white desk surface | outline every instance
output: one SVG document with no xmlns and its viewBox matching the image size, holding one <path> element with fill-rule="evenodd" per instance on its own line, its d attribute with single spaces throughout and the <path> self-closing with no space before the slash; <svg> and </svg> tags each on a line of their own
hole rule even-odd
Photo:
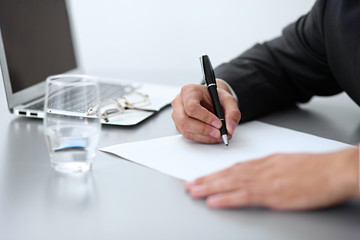
<svg viewBox="0 0 360 240">
<path fill-rule="evenodd" d="M 39 240 L 46 239 L 174 239 L 285 239 L 325 239 L 360 239 L 360 202 L 352 201 L 329 209 L 307 212 L 295 212 L 291 213 L 275 212 L 260 208 L 250 208 L 234 210 L 212 210 L 206 207 L 204 200 L 194 200 L 184 191 L 184 182 L 180 180 L 102 152 L 98 152 L 92 172 L 81 178 L 72 178 L 54 172 L 50 167 L 43 134 L 42 120 L 19 118 L 11 115 L 7 110 L 2 83 L 0 83 L 0 113 L 1 119 L 0 130 L 0 239 L 4 240 L 35 239 Z M 308 104 L 259 119 L 265 122 L 349 143 L 360 142 L 360 110 L 345 94 L 329 98 L 317 98 Z M 100 147 L 124 142 L 147 139 L 178 134 L 171 120 L 171 107 L 135 127 L 103 126 Z"/>
</svg>

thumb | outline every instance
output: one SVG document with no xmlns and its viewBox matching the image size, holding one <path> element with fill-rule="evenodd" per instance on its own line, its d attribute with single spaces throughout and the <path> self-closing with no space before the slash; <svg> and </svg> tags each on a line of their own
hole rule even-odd
<svg viewBox="0 0 360 240">
<path fill-rule="evenodd" d="M 222 104 L 222 108 L 223 108 L 226 125 L 227 130 L 229 135 L 233 135 L 234 132 L 236 127 L 240 121 L 241 117 L 241 114 L 237 104 L 237 102 L 235 98 L 227 92 L 223 92 L 225 93 L 218 97 L 220 97 L 220 101 Z"/>
</svg>

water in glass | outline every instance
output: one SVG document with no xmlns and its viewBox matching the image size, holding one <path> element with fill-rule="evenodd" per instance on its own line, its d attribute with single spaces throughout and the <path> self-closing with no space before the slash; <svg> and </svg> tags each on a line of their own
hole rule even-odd
<svg viewBox="0 0 360 240">
<path fill-rule="evenodd" d="M 80 80 L 72 78 L 68 79 L 63 79 L 59 82 L 49 80 L 47 86 L 47 97 L 45 110 L 44 127 L 44 133 L 50 156 L 51 164 L 55 170 L 63 172 L 86 172 L 91 169 L 97 146 L 100 133 L 100 119 L 95 116 L 86 116 L 85 113 L 89 105 L 98 100 L 98 86 L 88 79 L 82 78 Z M 70 110 L 64 108 L 64 106 L 74 106 L 66 102 L 75 98 L 73 90 L 70 96 L 66 96 L 73 85 L 83 90 L 78 93 L 82 95 L 80 102 L 83 106 L 83 113 L 73 116 L 63 113 Z M 88 94 L 88 91 L 94 91 L 94 94 Z M 92 96 L 88 98 L 83 96 Z M 81 82 L 80 86 L 77 81 Z"/>
</svg>

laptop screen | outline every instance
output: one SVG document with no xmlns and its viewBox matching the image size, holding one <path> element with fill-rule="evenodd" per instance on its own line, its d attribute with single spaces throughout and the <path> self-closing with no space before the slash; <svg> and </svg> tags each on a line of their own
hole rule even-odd
<svg viewBox="0 0 360 240">
<path fill-rule="evenodd" d="M 11 85 L 13 93 L 17 92 L 45 80 L 47 76 L 66 72 L 77 67 L 76 62 L 69 21 L 65 0 L 23 0 L 19 1 L 11 0 L 0 0 L 0 25 L 4 48 Z"/>
</svg>

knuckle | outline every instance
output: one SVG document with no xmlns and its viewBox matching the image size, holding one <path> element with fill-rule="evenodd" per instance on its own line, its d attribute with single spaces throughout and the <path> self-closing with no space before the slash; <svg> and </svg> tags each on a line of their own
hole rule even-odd
<svg viewBox="0 0 360 240">
<path fill-rule="evenodd" d="M 246 203 L 250 203 L 251 201 L 252 194 L 251 191 L 247 190 L 244 190 L 241 196 L 242 200 L 241 198 L 241 202 Z"/>
<path fill-rule="evenodd" d="M 228 184 L 227 184 L 224 182 L 219 182 L 215 184 L 214 183 L 214 187 L 213 185 L 211 189 L 213 191 L 217 191 L 215 192 L 224 190 L 227 188 L 228 188 Z"/>
<path fill-rule="evenodd" d="M 186 139 L 193 140 L 192 138 L 192 134 L 191 134 L 187 132 L 182 132 L 182 134 Z"/>
<path fill-rule="evenodd" d="M 240 185 L 242 185 L 247 182 L 248 182 L 248 178 L 246 178 L 243 176 L 235 176 L 228 179 L 228 183 L 227 184 L 228 186 L 237 187 Z"/>
<path fill-rule="evenodd" d="M 211 190 L 215 191 L 219 191 L 227 189 L 229 187 L 229 183 L 226 181 L 217 181 L 213 183 L 211 187 Z"/>
<path fill-rule="evenodd" d="M 183 86 L 181 89 L 181 95 L 183 95 L 190 91 L 191 91 L 196 88 L 196 85 L 194 84 L 190 84 Z"/>
<path fill-rule="evenodd" d="M 194 183 L 197 184 L 201 184 L 207 181 L 208 177 L 204 176 L 206 177 L 201 177 L 194 180 Z"/>
<path fill-rule="evenodd" d="M 207 126 L 202 126 L 200 127 L 199 128 L 199 133 L 204 136 L 210 136 L 210 131 L 212 130 L 209 130 Z"/>
<path fill-rule="evenodd" d="M 186 85 L 182 87 L 181 90 L 181 94 L 184 94 L 187 90 L 189 87 L 189 85 Z"/>
<path fill-rule="evenodd" d="M 191 103 L 185 106 L 185 112 L 188 114 L 186 115 L 192 116 L 196 114 L 198 107 L 199 106 L 195 103 Z"/>
<path fill-rule="evenodd" d="M 237 180 L 236 181 L 234 184 L 239 184 L 243 186 L 248 186 L 252 181 L 252 179 L 247 176 L 239 176 L 238 178 L 233 181 Z"/>
<path fill-rule="evenodd" d="M 209 125 L 215 121 L 217 121 L 213 119 L 211 115 L 205 115 L 207 116 L 203 116 L 203 121 L 208 124 L 209 124 Z"/>
<path fill-rule="evenodd" d="M 187 122 L 185 118 L 180 118 L 179 120 L 178 118 L 177 124 L 176 124 L 179 129 L 183 129 L 181 130 L 187 129 Z"/>
<path fill-rule="evenodd" d="M 204 128 L 200 128 L 199 131 L 200 135 L 206 136 L 206 130 Z"/>
<path fill-rule="evenodd" d="M 179 105 L 179 103 L 183 102 L 182 101 L 181 95 L 178 95 L 172 100 L 171 105 L 174 109 L 175 108 Z"/>
</svg>

